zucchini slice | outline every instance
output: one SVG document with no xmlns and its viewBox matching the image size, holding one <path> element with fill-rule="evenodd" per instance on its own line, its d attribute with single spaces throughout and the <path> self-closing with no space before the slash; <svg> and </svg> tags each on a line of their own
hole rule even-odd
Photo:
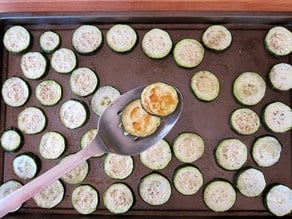
<svg viewBox="0 0 292 219">
<path fill-rule="evenodd" d="M 173 52 L 174 59 L 177 65 L 184 68 L 193 68 L 197 66 L 203 61 L 204 55 L 204 48 L 200 42 L 194 39 L 186 38 L 187 39 L 183 39 L 176 43 Z"/>
<path fill-rule="evenodd" d="M 46 116 L 43 111 L 39 108 L 32 106 L 26 108 L 18 114 L 18 127 L 23 133 L 28 134 L 37 134 L 44 130 L 47 120 Z"/>
<path fill-rule="evenodd" d="M 13 161 L 13 170 L 16 175 L 20 178 L 25 180 L 34 178 L 36 176 L 40 169 L 40 161 L 38 157 L 34 154 L 30 153 L 23 153 L 16 156 Z"/>
<path fill-rule="evenodd" d="M 19 25 L 15 25 L 6 30 L 3 39 L 3 44 L 4 46 L 9 52 L 17 54 L 25 51 L 26 50 L 27 50 L 31 43 L 31 37 L 29 31 L 24 27 Z"/>
<path fill-rule="evenodd" d="M 271 28 L 267 33 L 264 40 L 265 44 L 265 47 L 268 52 L 276 56 L 283 56 L 288 55 L 291 53 L 292 49 L 292 34 L 287 28 L 280 26 L 275 26 Z"/>
<path fill-rule="evenodd" d="M 50 209 L 56 206 L 63 200 L 65 191 L 64 187 L 61 181 L 59 180 L 58 180 L 53 183 L 32 197 L 36 205 L 41 208 Z"/>
<path fill-rule="evenodd" d="M 254 168 L 247 168 L 239 173 L 237 176 L 236 185 L 237 188 L 241 194 L 247 197 L 256 197 L 262 194 L 266 186 L 266 182 L 265 177 L 262 171 L 259 170 Z"/>
<path fill-rule="evenodd" d="M 10 77 L 4 81 L 1 92 L 2 92 L 2 96 L 5 103 L 10 106 L 13 107 L 19 107 L 24 105 L 27 101 L 30 95 L 30 91 L 27 83 L 22 79 L 18 77 Z"/>
<path fill-rule="evenodd" d="M 23 142 L 23 137 L 20 132 L 16 129 L 15 128 L 11 128 L 4 131 L 1 135 L 0 140 L 0 144 L 4 151 L 11 152 L 15 152 L 19 150 L 22 146 Z"/>
<path fill-rule="evenodd" d="M 145 33 L 143 37 L 142 42 L 142 48 L 144 53 L 149 57 L 155 59 L 161 59 L 166 57 L 171 51 L 173 43 L 171 38 L 167 31 L 158 28 L 154 28 Z"/>
<path fill-rule="evenodd" d="M 269 73 L 269 79 L 273 87 L 274 88 L 281 91 L 287 91 L 292 88 L 292 65 L 291 65 L 287 63 L 277 63 L 279 64 L 275 64 L 271 69 Z"/>
<path fill-rule="evenodd" d="M 60 84 L 54 80 L 45 80 L 38 84 L 35 90 L 35 95 L 38 101 L 44 106 L 53 106 L 55 105 L 61 100 L 62 96 L 62 88 Z"/>
<path fill-rule="evenodd" d="M 90 54 L 94 52 L 101 46 L 102 42 L 102 34 L 99 28 L 93 25 L 81 25 L 81 26 L 77 28 L 74 32 L 72 36 L 72 44 L 75 50 L 80 54 Z"/>
<path fill-rule="evenodd" d="M 71 49 L 65 48 L 61 48 L 57 50 L 56 50 L 53 54 L 50 62 L 52 67 L 56 72 L 61 73 L 69 73 L 73 71 L 77 65 L 77 58 L 75 54 Z"/>
<path fill-rule="evenodd" d="M 215 51 L 222 51 L 226 49 L 231 46 L 232 41 L 232 37 L 231 33 L 227 28 L 222 25 L 211 25 L 205 30 L 202 36 L 202 41 L 205 47 Z"/>
<path fill-rule="evenodd" d="M 76 69 L 72 72 L 72 73 L 70 77 L 70 87 L 73 94 L 84 97 L 89 95 L 93 93 L 96 89 L 98 85 L 99 81 L 97 76 L 94 71 L 86 67 L 81 67 Z"/>
<path fill-rule="evenodd" d="M 231 115 L 230 120 L 231 125 L 233 130 L 239 134 L 244 135 L 250 135 L 255 133 L 260 127 L 260 119 L 256 112 L 248 108 L 239 108 L 235 110 L 234 110 Z"/>
<path fill-rule="evenodd" d="M 12 179 L 10 180 L 9 180 L 5 182 L 1 185 L 0 186 L 0 200 L 12 193 L 23 186 L 21 182 L 20 182 Z M 23 204 L 19 205 L 16 209 L 14 209 L 11 211 L 9 212 L 14 212 L 20 209 L 22 205 Z"/>
<path fill-rule="evenodd" d="M 141 105 L 141 101 L 140 99 L 136 99 L 130 103 L 123 109 L 122 114 L 122 124 L 126 132 L 131 135 L 138 137 L 145 137 L 150 135 L 154 133 L 160 125 L 161 121 L 160 117 L 154 116 L 145 111 Z"/>
<path fill-rule="evenodd" d="M 237 170 L 239 169 L 246 163 L 248 154 L 247 147 L 243 142 L 238 139 L 230 138 L 222 140 L 221 140 L 215 149 L 215 156 L 217 164 L 221 167 L 226 170 Z"/>
<path fill-rule="evenodd" d="M 260 102 L 263 97 L 264 97 L 266 89 L 266 84 L 264 80 L 258 73 L 252 72 L 243 72 L 236 78 L 233 84 L 233 94 L 236 99 L 242 104 L 244 105 L 251 106 L 255 105 Z"/>
<path fill-rule="evenodd" d="M 46 73 L 47 67 L 47 61 L 45 57 L 39 52 L 28 52 L 21 56 L 20 65 L 22 72 L 26 78 L 31 79 L 38 79 L 42 77 Z"/>
<path fill-rule="evenodd" d="M 236 200 L 236 192 L 231 183 L 225 180 L 221 179 L 215 179 L 217 180 L 210 181 L 206 186 L 204 189 L 203 194 L 203 200 L 207 207 L 211 209 L 212 211 L 217 212 L 224 212 L 230 210 L 234 204 Z"/>
<path fill-rule="evenodd" d="M 79 213 L 85 215 L 93 213 L 96 209 L 99 203 L 99 197 L 98 192 L 93 186 L 89 185 L 78 185 L 73 191 L 71 197 L 71 202 L 75 210 Z"/>
<path fill-rule="evenodd" d="M 182 166 L 176 169 L 175 174 L 174 172 L 173 182 L 174 186 L 178 192 L 184 195 L 193 195 L 197 193 L 202 186 L 203 184 L 203 176 L 201 172 L 198 168 L 191 165 L 185 165 L 187 166 Z"/>
<path fill-rule="evenodd" d="M 42 135 L 39 145 L 39 152 L 42 157 L 46 159 L 56 159 L 60 157 L 63 153 L 65 149 L 65 139 L 62 134 L 59 133 L 54 131 L 49 131 Z"/>
<path fill-rule="evenodd" d="M 203 138 L 197 134 L 193 132 L 183 132 L 178 135 L 175 139 L 173 143 L 173 151 L 176 158 L 180 161 L 186 163 L 191 163 L 197 160 L 203 156 L 205 145 Z"/>
<path fill-rule="evenodd" d="M 174 112 L 177 107 L 178 103 L 178 97 L 176 89 L 172 86 L 168 84 L 161 82 L 156 82 L 145 87 L 142 92 L 141 95 L 141 103 L 143 108 L 149 113 L 158 116 L 167 116 Z"/>
<path fill-rule="evenodd" d="M 150 205 L 152 205 L 156 206 L 165 204 L 169 199 L 171 195 L 172 190 L 171 187 L 169 180 L 164 176 L 158 173 L 150 173 L 142 178 L 139 184 L 139 194 L 143 201 L 144 201 Z"/>
<path fill-rule="evenodd" d="M 214 100 L 219 96 L 220 90 L 220 83 L 218 79 L 212 72 L 208 71 L 201 71 L 194 73 L 191 79 L 191 88 L 196 97 L 200 100 L 209 102 Z"/>
<path fill-rule="evenodd" d="M 115 183 L 111 185 L 105 190 L 105 191 L 103 195 L 103 201 L 104 205 L 111 213 L 116 214 L 122 214 L 127 212 L 132 206 L 134 202 L 134 196 L 131 190 L 126 184 L 122 183 Z"/>
<path fill-rule="evenodd" d="M 81 136 L 80 142 L 80 146 L 82 150 L 83 149 L 87 147 L 94 139 L 97 134 L 98 130 L 96 128 L 92 128 L 88 130 Z M 99 153 L 93 156 L 94 157 L 100 157 L 104 155 L 105 153 L 103 152 L 101 153 Z"/>
<path fill-rule="evenodd" d="M 270 212 L 276 216 L 280 217 L 283 216 L 290 214 L 292 211 L 292 191 L 288 186 L 280 184 L 271 187 L 267 193 L 265 197 L 265 202 L 266 206 Z"/>
<path fill-rule="evenodd" d="M 134 166 L 134 162 L 132 157 L 130 156 L 126 156 L 110 153 L 108 153 L 105 158 L 104 161 L 104 170 L 107 176 L 113 179 L 124 179 L 131 175 L 132 171 L 133 173 Z"/>
<path fill-rule="evenodd" d="M 59 113 L 60 113 L 60 118 L 64 126 L 69 129 L 75 129 L 81 127 L 86 122 L 88 114 L 84 104 L 79 101 L 75 100 L 71 99 L 73 100 L 68 100 L 66 101 L 61 105 Z"/>
<path fill-rule="evenodd" d="M 291 107 L 281 102 L 276 101 L 269 104 L 264 108 L 263 115 L 263 120 L 267 127 L 272 131 L 276 133 L 283 133 L 292 129 L 292 112 Z"/>
<path fill-rule="evenodd" d="M 142 163 L 144 165 L 149 168 L 153 170 L 159 170 L 164 169 L 168 165 L 171 160 L 172 156 L 171 149 L 169 143 L 165 140 L 163 139 L 159 141 L 158 142 L 148 149 L 144 151 L 140 154 L 140 160 Z"/>
<path fill-rule="evenodd" d="M 135 31 L 130 25 L 122 24 L 116 24 L 111 27 L 108 31 L 106 35 L 106 40 L 108 45 L 113 51 L 121 53 L 128 52 L 133 48 L 137 41 L 137 35 Z"/>
<path fill-rule="evenodd" d="M 96 115 L 100 116 L 109 105 L 115 100 L 119 97 L 121 96 L 119 90 L 111 86 L 107 85 L 106 86 L 100 87 L 94 94 L 91 101 L 91 107 L 93 111 Z"/>
<path fill-rule="evenodd" d="M 252 156 L 257 165 L 261 167 L 269 167 L 273 165 L 278 162 L 281 156 L 282 148 L 282 146 L 278 139 L 273 136 L 261 136 L 253 143 L 252 150 Z"/>
<path fill-rule="evenodd" d="M 53 31 L 44 31 L 40 36 L 39 41 L 39 45 L 42 51 L 49 54 L 54 52 L 60 46 L 61 42 L 61 38 L 59 34 Z"/>
<path fill-rule="evenodd" d="M 89 172 L 89 165 L 87 161 L 85 161 L 79 165 L 61 177 L 61 178 L 65 183 L 72 184 L 78 184 L 84 181 L 87 176 Z M 61 162 L 67 159 L 73 155 L 68 154 L 70 155 L 65 156 L 61 161 Z"/>
</svg>

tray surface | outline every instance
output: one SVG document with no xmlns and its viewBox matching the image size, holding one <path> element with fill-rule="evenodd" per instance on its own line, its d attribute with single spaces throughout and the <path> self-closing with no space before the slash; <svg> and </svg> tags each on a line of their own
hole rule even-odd
<svg viewBox="0 0 292 219">
<path fill-rule="evenodd" d="M 168 31 L 174 43 L 183 38 L 193 38 L 200 41 L 202 33 L 212 22 L 203 23 L 195 22 L 167 23 L 151 22 L 146 19 L 141 18 L 137 20 L 129 18 L 126 23 L 130 24 L 138 33 L 138 43 L 131 52 L 124 54 L 115 53 L 106 45 L 105 36 L 107 31 L 115 22 L 98 22 L 98 15 L 94 24 L 90 18 L 90 23 L 99 27 L 103 34 L 103 45 L 95 54 L 87 56 L 76 54 L 78 59 L 78 67 L 88 67 L 94 70 L 99 78 L 99 87 L 106 85 L 112 85 L 123 93 L 138 86 L 158 81 L 164 81 L 178 87 L 184 95 L 184 108 L 181 118 L 171 132 L 167 135 L 166 139 L 171 145 L 177 135 L 182 132 L 191 131 L 195 132 L 203 138 L 205 143 L 205 151 L 202 158 L 192 163 L 202 171 L 204 178 L 204 184 L 215 178 L 223 178 L 233 182 L 236 171 L 227 171 L 220 168 L 214 158 L 214 150 L 218 142 L 225 138 L 237 138 L 243 141 L 248 147 L 248 159 L 245 165 L 258 168 L 263 171 L 268 185 L 275 183 L 283 183 L 291 188 L 292 182 L 291 131 L 283 134 L 275 134 L 266 129 L 263 124 L 255 134 L 250 136 L 241 136 L 232 131 L 229 124 L 229 118 L 232 111 L 242 106 L 232 96 L 232 83 L 239 74 L 246 71 L 253 71 L 262 75 L 266 82 L 267 86 L 265 97 L 255 106 L 250 107 L 260 115 L 265 105 L 275 100 L 283 102 L 291 106 L 291 92 L 279 92 L 272 89 L 268 81 L 267 73 L 274 64 L 282 62 L 291 63 L 291 55 L 275 59 L 264 50 L 263 39 L 268 29 L 272 27 L 272 24 L 246 23 L 234 23 L 230 22 L 223 24 L 232 32 L 233 40 L 231 47 L 221 53 L 216 53 L 206 50 L 204 60 L 198 67 L 191 69 L 184 69 L 177 66 L 172 55 L 160 60 L 154 60 L 147 57 L 143 52 L 141 46 L 141 40 L 144 34 L 152 28 L 161 28 Z M 9 54 L 1 44 L 2 62 L 1 86 L 6 78 L 13 76 L 19 76 L 27 80 L 32 92 L 28 101 L 23 107 L 13 108 L 5 105 L 1 96 L 1 123 L 0 132 L 8 128 L 16 126 L 18 113 L 28 106 L 37 106 L 43 109 L 48 119 L 46 129 L 42 133 L 34 135 L 24 135 L 24 145 L 21 150 L 16 153 L 4 153 L 1 149 L 0 162 L 1 171 L 0 182 L 4 182 L 10 179 L 17 179 L 24 183 L 28 182 L 17 178 L 12 169 L 12 161 L 18 154 L 29 151 L 39 155 L 38 146 L 42 134 L 46 131 L 53 130 L 62 133 L 66 139 L 67 147 L 63 156 L 80 150 L 79 144 L 81 135 L 87 130 L 96 127 L 98 118 L 91 109 L 90 102 L 93 95 L 81 98 L 72 94 L 69 87 L 69 80 L 70 74 L 58 74 L 50 67 L 47 76 L 39 80 L 30 80 L 24 78 L 19 65 L 21 56 Z M 139 196 L 137 187 L 141 178 L 152 171 L 141 164 L 138 156 L 134 156 L 134 171 L 127 179 L 119 181 L 129 185 L 133 190 L 135 197 L 135 203 L 127 215 L 174 215 L 217 215 L 205 206 L 202 199 L 202 187 L 195 195 L 185 196 L 178 193 L 172 185 L 172 194 L 170 199 L 166 204 L 159 206 L 151 206 L 145 203 Z M 72 33 L 80 24 L 78 17 L 74 17 L 74 22 L 62 24 L 62 17 L 50 17 L 50 22 L 37 24 L 37 18 L 26 20 L 24 16 L 21 23 L 32 33 L 33 43 L 30 51 L 40 51 L 38 40 L 41 33 L 46 30 L 53 30 L 59 33 L 62 39 L 61 47 L 72 48 L 71 41 Z M 250 154 L 252 144 L 257 137 L 267 134 L 277 136 L 283 147 L 281 158 L 276 165 L 266 168 L 257 167 Z M 200 70 L 210 70 L 220 79 L 221 89 L 219 97 L 213 102 L 201 102 L 194 96 L 190 88 L 190 79 L 194 73 Z M 66 100 L 71 98 L 78 99 L 86 103 L 90 111 L 89 119 L 83 127 L 73 130 L 69 130 L 62 125 L 58 116 L 60 105 Z M 110 214 L 105 208 L 102 202 L 102 194 L 109 185 L 117 181 L 106 176 L 103 170 L 103 157 L 89 159 L 90 170 L 89 174 L 83 183 L 93 185 L 99 192 L 100 202 L 97 209 L 93 214 Z M 62 100 L 56 106 L 50 107 L 41 106 L 34 96 L 34 90 L 38 83 L 46 79 L 54 79 L 62 84 L 63 92 Z M 231 210 L 219 215 L 271 215 L 263 205 L 262 196 L 255 198 L 245 198 L 237 192 L 237 200 Z M 70 200 L 72 191 L 77 185 L 64 184 L 66 190 L 64 200 L 53 209 L 47 210 L 37 208 L 32 200 L 27 201 L 19 212 L 74 214 L 78 214 L 72 207 Z M 165 169 L 158 171 L 169 179 L 171 183 L 175 169 L 183 164 L 176 159 L 174 154 L 170 163 Z M 58 163 L 60 159 L 54 160 L 47 160 L 41 159 L 41 173 Z M 11 23 L 17 23 L 17 19 L 12 22 L 7 21 L 0 24 L 2 34 Z M 52 55 L 45 55 L 49 60 Z M 87 20 L 82 17 L 82 23 Z"/>
</svg>

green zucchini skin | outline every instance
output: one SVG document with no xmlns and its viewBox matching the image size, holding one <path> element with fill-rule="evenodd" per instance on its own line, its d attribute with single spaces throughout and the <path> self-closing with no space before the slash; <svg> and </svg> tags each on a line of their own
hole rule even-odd
<svg viewBox="0 0 292 219">
<path fill-rule="evenodd" d="M 250 197 L 256 197 L 261 195 L 264 190 L 266 186 L 266 180 L 263 172 L 260 170 L 256 168 L 250 167 L 246 167 L 238 171 L 235 175 L 235 185 L 238 190 L 243 196 Z"/>
<path fill-rule="evenodd" d="M 78 60 L 77 61 L 77 57 L 73 51 L 73 50 L 66 48 L 60 48 L 58 49 L 52 53 L 52 56 L 50 62 L 51 67 L 57 72 L 62 74 L 66 74 L 70 73 L 76 68 Z M 70 63 L 67 61 L 70 60 Z"/>
<path fill-rule="evenodd" d="M 0 144 L 4 151 L 9 153 L 13 153 L 18 151 L 22 148 L 24 141 L 23 135 L 22 134 L 17 128 L 13 127 L 10 128 L 3 131 L 0 137 Z"/>
<path fill-rule="evenodd" d="M 211 51 L 218 53 L 222 52 L 228 49 L 232 44 L 233 39 L 232 36 L 231 32 L 224 26 L 222 25 L 211 25 L 205 29 L 202 35 L 202 42 L 205 47 Z M 207 38 L 210 37 L 211 37 L 211 39 Z"/>
<path fill-rule="evenodd" d="M 288 90 L 292 89 L 292 65 L 287 63 L 280 63 L 273 65 L 268 74 L 270 85 L 271 83 L 272 88 L 279 91 L 290 91 Z"/>
<path fill-rule="evenodd" d="M 57 32 L 50 30 L 46 30 L 48 31 L 44 31 L 40 36 L 39 41 L 39 46 L 40 48 L 44 53 L 51 54 L 60 47 L 61 43 L 61 37 Z M 55 41 L 56 39 L 56 43 Z"/>
<path fill-rule="evenodd" d="M 22 54 L 26 52 L 30 49 L 32 42 L 32 36 L 29 30 L 23 26 L 19 25 L 15 25 L 13 26 L 12 26 L 5 31 L 3 38 L 3 44 L 4 46 L 10 53 L 18 55 L 18 54 Z M 18 36 L 15 38 L 14 34 L 19 35 L 20 32 L 21 38 L 20 40 Z M 13 39 L 12 42 L 13 43 L 10 43 L 11 39 Z M 15 48 L 15 45 L 17 45 L 17 48 Z M 23 43 L 23 45 L 19 44 L 22 43 Z"/>
<path fill-rule="evenodd" d="M 75 210 L 79 213 L 83 215 L 87 215 L 92 213 L 96 210 L 99 203 L 99 194 L 97 190 L 92 185 L 88 184 L 79 184 L 73 191 L 71 197 L 71 203 Z M 81 205 L 79 204 L 82 203 Z"/>
<path fill-rule="evenodd" d="M 209 181 L 205 186 L 203 192 L 203 200 L 205 205 L 211 210 L 215 212 L 225 212 L 231 209 L 235 203 L 237 196 L 236 191 L 232 184 L 228 181 L 225 179 L 220 178 L 216 178 L 214 179 Z M 214 203 L 214 198 L 216 199 Z M 219 194 L 222 193 L 224 194 Z"/>
<path fill-rule="evenodd" d="M 23 184 L 19 181 L 14 179 L 10 179 L 10 180 L 3 182 L 0 186 L 0 200 L 7 196 L 8 195 L 12 193 L 23 186 Z M 23 205 L 23 203 L 16 208 L 10 211 L 11 212 L 15 212 L 19 210 Z"/>
<path fill-rule="evenodd" d="M 40 103 L 41 104 L 44 106 L 53 106 L 55 105 L 61 100 L 63 93 L 62 87 L 58 82 L 54 80 L 48 79 L 49 80 L 45 80 L 38 84 L 35 90 L 35 96 Z"/>
<path fill-rule="evenodd" d="M 14 158 L 13 163 L 13 169 L 15 174 L 22 179 L 31 179 L 35 177 L 39 172 L 41 169 L 41 161 L 39 157 L 35 154 L 31 152 L 26 152 L 24 153 L 19 154 Z M 25 169 L 30 162 L 30 167 L 34 168 L 32 169 L 30 168 L 28 173 L 26 169 Z M 19 172 L 17 171 L 24 171 L 24 173 Z M 18 166 L 19 163 L 22 166 Z M 29 163 L 26 162 L 29 161 Z"/>
<path fill-rule="evenodd" d="M 275 216 L 280 217 L 289 215 L 292 211 L 292 203 L 291 199 L 292 193 L 292 189 L 286 185 L 284 184 L 277 183 L 273 183 L 266 188 L 265 193 L 263 199 L 265 208 Z"/>
</svg>

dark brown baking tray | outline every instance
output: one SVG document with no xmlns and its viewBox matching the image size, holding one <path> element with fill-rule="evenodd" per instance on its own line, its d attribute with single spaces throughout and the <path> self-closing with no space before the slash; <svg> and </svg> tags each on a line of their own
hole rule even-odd
<svg viewBox="0 0 292 219">
<path fill-rule="evenodd" d="M 58 32 L 62 38 L 62 47 L 72 48 L 71 43 L 71 37 L 74 30 L 81 24 L 95 24 L 102 30 L 104 38 L 109 27 L 116 23 L 123 23 L 130 24 L 137 32 L 139 37 L 137 45 L 131 52 L 124 54 L 118 54 L 110 50 L 105 41 L 96 54 L 88 56 L 78 55 L 78 66 L 84 66 L 89 67 L 96 71 L 100 81 L 99 86 L 112 85 L 119 89 L 122 93 L 137 86 L 158 81 L 165 81 L 178 87 L 184 95 L 184 107 L 182 116 L 172 131 L 167 135 L 166 140 L 171 144 L 178 133 L 185 131 L 195 131 L 205 139 L 205 151 L 203 157 L 194 163 L 202 172 L 204 176 L 204 185 L 214 178 L 220 177 L 233 182 L 235 171 L 226 171 L 218 167 L 213 157 L 214 149 L 219 140 L 229 137 L 239 138 L 247 144 L 249 151 L 253 142 L 257 137 L 267 134 L 276 136 L 284 146 L 280 161 L 274 166 L 267 168 L 259 168 L 264 172 L 268 186 L 274 183 L 282 183 L 292 188 L 292 165 L 291 132 L 280 134 L 271 133 L 263 125 L 253 136 L 241 136 L 236 134 L 230 129 L 229 122 L 230 113 L 240 106 L 233 97 L 231 92 L 232 82 L 239 73 L 246 71 L 252 71 L 260 73 L 267 82 L 267 90 L 264 98 L 257 106 L 250 107 L 259 114 L 267 103 L 277 100 L 285 103 L 291 106 L 291 92 L 280 92 L 273 90 L 268 82 L 267 74 L 272 65 L 281 62 L 291 63 L 292 55 L 276 58 L 270 55 L 264 50 L 263 39 L 268 29 L 275 25 L 283 25 L 291 30 L 292 20 L 292 13 L 242 13 L 228 12 L 224 13 L 198 12 L 91 12 L 92 13 L 60 14 L 0 14 L 0 33 L 2 38 L 4 32 L 10 25 L 17 24 L 23 25 L 32 33 L 33 39 L 32 51 L 39 51 L 38 38 L 42 32 L 49 29 Z M 48 118 L 47 130 L 54 130 L 63 133 L 67 140 L 67 148 L 64 155 L 78 151 L 80 135 L 88 129 L 96 126 L 98 117 L 91 112 L 90 105 L 91 96 L 82 98 L 73 95 L 70 91 L 68 84 L 69 75 L 58 74 L 50 68 L 46 77 L 41 80 L 25 80 L 29 83 L 32 93 L 30 99 L 23 107 L 13 108 L 6 106 L 1 98 L 1 115 L 0 132 L 12 126 L 16 126 L 18 113 L 25 107 L 33 105 L 41 107 L 45 112 Z M 167 30 L 170 34 L 174 43 L 183 38 L 189 37 L 200 40 L 203 30 L 211 24 L 224 24 L 231 32 L 233 36 L 232 46 L 223 53 L 216 53 L 206 50 L 205 57 L 202 63 L 194 69 L 184 69 L 176 66 L 172 54 L 161 60 L 152 60 L 144 55 L 141 48 L 141 40 L 144 33 L 151 28 L 161 28 Z M 121 182 L 127 183 L 133 190 L 135 194 L 135 204 L 126 215 L 133 216 L 228 216 L 262 216 L 272 216 L 264 207 L 262 196 L 255 198 L 246 198 L 238 193 L 236 202 L 230 211 L 217 214 L 209 210 L 204 204 L 202 198 L 202 187 L 197 194 L 190 196 L 180 195 L 173 186 L 170 200 L 162 206 L 150 206 L 143 202 L 138 194 L 137 189 L 140 178 L 152 171 L 142 165 L 139 160 L 139 156 L 134 156 L 135 168 L 132 175 Z M 195 98 L 190 89 L 190 79 L 193 73 L 200 70 L 209 70 L 216 74 L 220 80 L 221 86 L 220 96 L 214 101 L 210 103 L 201 102 Z M 80 99 L 89 106 L 90 114 L 88 122 L 82 127 L 72 131 L 63 127 L 58 117 L 58 111 L 61 103 L 70 98 Z M 33 90 L 40 81 L 51 78 L 55 79 L 63 85 L 64 94 L 60 103 L 53 107 L 42 107 L 36 100 L 33 94 Z M 105 208 L 102 202 L 102 194 L 106 187 L 116 181 L 108 178 L 103 171 L 103 158 L 90 158 L 90 173 L 84 182 L 93 185 L 99 192 L 100 202 L 94 215 L 111 215 Z M 17 179 L 12 170 L 12 160 L 17 154 L 28 151 L 38 154 L 38 143 L 42 134 L 34 135 L 24 135 L 24 147 L 18 152 L 13 154 L 5 153 L 1 150 L 0 157 L 0 183 L 10 179 Z M 70 204 L 70 195 L 75 185 L 65 184 L 66 190 L 64 200 L 56 207 L 49 210 L 37 208 L 32 200 L 25 203 L 16 216 L 26 212 L 33 215 L 52 214 L 77 214 Z M 20 56 L 8 54 L 1 43 L 1 84 L 8 77 L 17 75 L 23 77 L 19 66 Z M 172 160 L 166 169 L 159 171 L 171 181 L 175 169 L 182 164 L 173 156 Z M 56 164 L 60 160 L 42 160 L 42 172 Z M 249 152 L 248 160 L 245 166 L 257 167 Z"/>
</svg>

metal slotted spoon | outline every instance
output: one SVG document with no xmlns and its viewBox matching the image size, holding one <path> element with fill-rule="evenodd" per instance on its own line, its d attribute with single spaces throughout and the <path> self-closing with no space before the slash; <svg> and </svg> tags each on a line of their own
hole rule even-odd
<svg viewBox="0 0 292 219">
<path fill-rule="evenodd" d="M 4 198 L 0 200 L 0 218 L 4 216 L 18 207 L 39 192 L 44 189 L 71 170 L 86 160 L 98 153 L 107 152 L 125 155 L 135 155 L 140 153 L 153 145 L 160 140 L 165 137 L 175 124 L 179 118 L 183 107 L 183 98 L 181 92 L 176 88 L 179 100 L 176 110 L 170 115 L 162 118 L 161 123 L 158 129 L 153 135 L 143 138 L 135 139 L 133 136 L 125 135 L 120 123 L 121 123 L 120 115 L 124 107 L 133 100 L 139 98 L 141 93 L 145 86 L 143 86 L 129 91 L 113 102 L 105 111 L 100 118 L 97 125 L 98 133 L 93 141 L 84 149 L 76 153 L 72 156 L 31 181 L 23 186 L 19 189 Z"/>
</svg>

